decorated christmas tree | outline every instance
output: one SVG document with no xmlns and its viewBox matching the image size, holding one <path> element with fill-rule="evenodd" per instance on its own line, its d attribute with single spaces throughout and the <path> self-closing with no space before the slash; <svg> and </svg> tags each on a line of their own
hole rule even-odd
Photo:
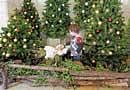
<svg viewBox="0 0 130 90">
<path fill-rule="evenodd" d="M 32 3 L 32 0 L 24 0 L 22 5 L 21 14 L 21 16 L 22 14 L 24 18 L 27 22 L 27 23 L 31 24 L 31 27 L 33 31 L 38 35 L 36 36 L 40 36 L 41 29 L 41 25 L 40 18 L 38 12 L 34 6 L 34 3 Z"/>
<path fill-rule="evenodd" d="M 49 37 L 56 38 L 65 36 L 68 31 L 68 26 L 70 23 L 69 11 L 68 6 L 68 1 L 70 0 L 47 0 L 46 3 L 46 7 L 43 12 L 43 17 L 44 15 L 43 19 L 44 23 L 43 29 L 44 27 L 44 33 Z"/>
<path fill-rule="evenodd" d="M 4 28 L 0 38 L 0 56 L 2 60 L 7 60 L 11 59 L 16 60 L 24 60 L 22 61 L 28 64 L 31 64 L 31 60 L 33 56 L 32 56 L 33 51 L 32 50 L 37 48 L 38 47 L 38 43 L 39 43 L 37 39 L 38 39 L 37 34 L 36 36 L 35 30 L 34 32 L 30 26 L 31 26 L 31 25 L 27 23 L 27 21 L 22 17 L 24 16 L 21 16 L 19 11 L 17 10 L 16 9 L 16 13 L 9 18 L 11 19 L 9 19 L 7 28 Z"/>
<path fill-rule="evenodd" d="M 122 17 L 121 7 L 121 3 L 120 0 L 93 0 L 95 1 L 89 0 L 79 0 L 81 1 L 76 0 L 78 5 L 77 6 L 78 9 L 77 14 L 77 18 L 79 18 L 80 27 L 81 26 L 83 26 L 82 28 L 85 28 L 85 50 L 86 54 L 84 57 L 84 62 L 89 65 L 91 66 L 96 65 L 101 65 L 106 68 L 113 69 L 111 70 L 116 70 L 116 68 L 119 68 L 123 61 L 124 57 L 126 54 L 126 37 L 125 30 L 124 17 Z M 86 26 L 84 26 L 84 24 L 85 23 Z M 78 7 L 81 6 L 79 9 Z M 86 14 L 87 16 L 83 15 Z"/>
</svg>

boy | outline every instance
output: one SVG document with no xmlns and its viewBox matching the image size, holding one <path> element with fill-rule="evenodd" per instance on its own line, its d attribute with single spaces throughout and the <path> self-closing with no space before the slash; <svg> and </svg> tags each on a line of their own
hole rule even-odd
<svg viewBox="0 0 130 90">
<path fill-rule="evenodd" d="M 82 53 L 83 43 L 83 39 L 81 35 L 79 33 L 80 29 L 78 25 L 76 24 L 71 24 L 69 27 L 69 31 L 70 35 L 67 39 L 67 45 L 70 45 L 70 51 L 72 59 L 76 64 L 82 65 L 81 61 L 80 63 L 80 58 Z"/>
</svg>

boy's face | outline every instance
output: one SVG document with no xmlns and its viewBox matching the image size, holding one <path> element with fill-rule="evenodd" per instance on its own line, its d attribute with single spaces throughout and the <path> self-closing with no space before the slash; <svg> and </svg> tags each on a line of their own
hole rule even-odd
<svg viewBox="0 0 130 90">
<path fill-rule="evenodd" d="M 76 32 L 70 31 L 69 31 L 71 36 L 76 36 L 78 34 Z"/>
</svg>

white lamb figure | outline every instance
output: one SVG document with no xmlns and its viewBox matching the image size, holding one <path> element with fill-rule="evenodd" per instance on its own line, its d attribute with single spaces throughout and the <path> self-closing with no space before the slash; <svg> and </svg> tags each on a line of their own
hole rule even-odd
<svg viewBox="0 0 130 90">
<path fill-rule="evenodd" d="M 45 59 L 51 58 L 49 59 L 54 59 L 55 55 L 56 55 L 56 51 L 54 47 L 50 46 L 45 46 L 44 51 L 45 49 L 46 54 Z"/>
<path fill-rule="evenodd" d="M 55 48 L 51 46 L 45 46 L 44 51 L 45 49 L 46 54 L 45 59 L 50 59 L 48 58 L 53 59 L 54 59 L 55 55 L 59 55 L 59 56 L 63 55 L 67 53 L 68 49 L 67 47 L 64 47 L 64 45 L 60 44 L 55 47 Z"/>
</svg>

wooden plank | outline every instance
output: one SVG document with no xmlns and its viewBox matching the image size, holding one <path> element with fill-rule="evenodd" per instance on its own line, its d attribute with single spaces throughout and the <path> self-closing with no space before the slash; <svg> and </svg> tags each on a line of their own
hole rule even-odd
<svg viewBox="0 0 130 90">
<path fill-rule="evenodd" d="M 15 64 L 10 64 L 7 66 L 15 68 L 23 68 L 28 69 L 39 70 L 43 70 L 54 71 L 61 72 L 68 71 L 68 69 L 64 68 L 50 67 L 36 66 L 23 65 Z"/>
<path fill-rule="evenodd" d="M 14 64 L 10 64 L 7 66 L 15 68 L 23 68 L 37 70 L 42 70 L 55 71 L 60 72 L 69 71 L 71 75 L 74 77 L 85 79 L 88 79 L 90 77 L 97 77 L 99 79 L 119 79 L 117 78 L 121 79 L 130 78 L 130 73 L 122 73 L 108 72 L 102 72 L 90 71 L 86 71 L 74 72 L 70 71 L 69 70 L 65 68 L 55 67 L 50 67 L 36 66 L 22 65 Z"/>
</svg>

